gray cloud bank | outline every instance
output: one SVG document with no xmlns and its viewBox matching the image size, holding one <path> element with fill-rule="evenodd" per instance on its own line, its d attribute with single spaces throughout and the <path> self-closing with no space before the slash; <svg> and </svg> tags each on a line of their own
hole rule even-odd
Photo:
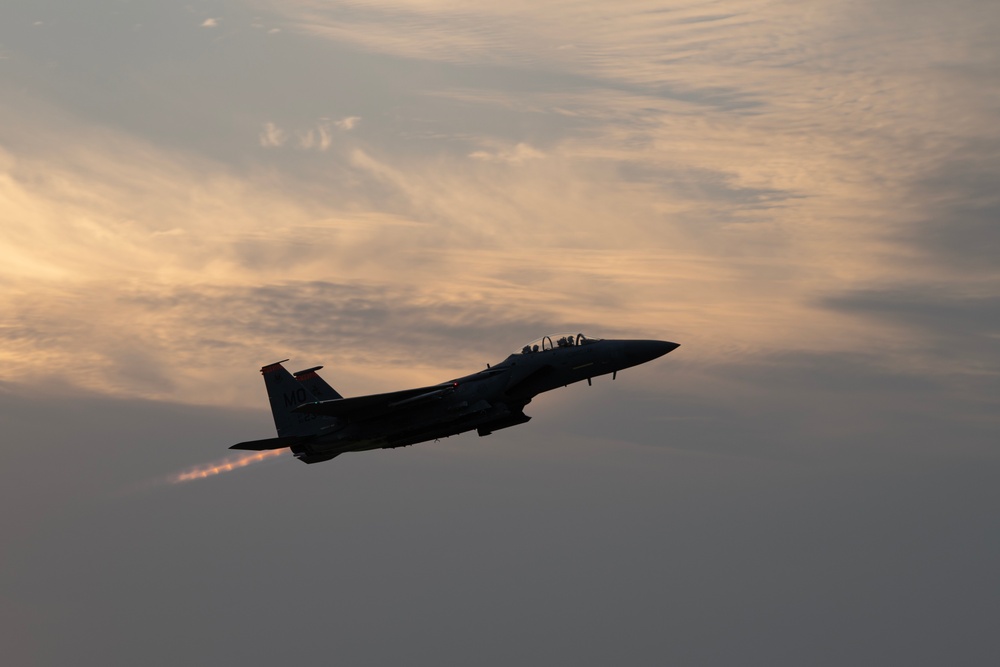
<svg viewBox="0 0 1000 667">
<path fill-rule="evenodd" d="M 30 395 L 5 393 L 0 417 L 6 429 L 2 464 L 4 512 L 5 551 L 0 606 L 8 631 L 4 653 L 19 664 L 88 664 L 313 661 L 332 654 L 351 664 L 417 663 L 497 665 L 539 660 L 598 665 L 627 656 L 630 661 L 841 665 L 846 663 L 977 664 L 996 652 L 996 561 L 1000 547 L 993 525 L 998 498 L 994 460 L 909 453 L 934 451 L 937 433 L 914 431 L 905 448 L 898 429 L 854 420 L 838 429 L 797 435 L 793 459 L 773 449 L 788 433 L 776 410 L 728 414 L 674 392 L 663 421 L 650 417 L 655 401 L 631 410 L 625 401 L 639 399 L 624 376 L 616 382 L 564 390 L 602 431 L 572 434 L 576 410 L 535 408 L 536 420 L 519 432 L 453 439 L 410 449 L 341 457 L 334 466 L 306 467 L 284 459 L 178 487 L 136 485 L 205 457 L 216 458 L 221 444 L 267 430 L 267 414 L 55 394 L 60 419 Z"/>
</svg>

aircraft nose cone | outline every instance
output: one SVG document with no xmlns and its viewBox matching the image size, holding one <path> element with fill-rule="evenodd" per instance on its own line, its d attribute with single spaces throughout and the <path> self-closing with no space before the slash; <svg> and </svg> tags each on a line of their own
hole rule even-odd
<svg viewBox="0 0 1000 667">
<path fill-rule="evenodd" d="M 634 340 L 628 341 L 624 347 L 625 357 L 627 362 L 632 365 L 644 363 L 662 356 L 674 350 L 681 345 L 673 342 L 654 340 Z"/>
</svg>

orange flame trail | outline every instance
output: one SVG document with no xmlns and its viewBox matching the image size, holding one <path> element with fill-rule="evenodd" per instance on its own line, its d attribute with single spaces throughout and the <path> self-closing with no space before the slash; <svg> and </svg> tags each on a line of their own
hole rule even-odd
<svg viewBox="0 0 1000 667">
<path fill-rule="evenodd" d="M 171 478 L 170 482 L 175 484 L 213 476 L 251 465 L 251 464 L 288 453 L 288 448 L 262 451 L 233 458 L 229 458 L 217 463 L 195 468 L 187 472 L 181 473 Z"/>
</svg>

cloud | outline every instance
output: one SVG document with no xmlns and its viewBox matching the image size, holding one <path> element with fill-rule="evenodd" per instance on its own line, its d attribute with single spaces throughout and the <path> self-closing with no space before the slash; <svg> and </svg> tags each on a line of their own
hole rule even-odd
<svg viewBox="0 0 1000 667">
<path fill-rule="evenodd" d="M 214 28 L 218 26 L 220 19 L 214 18 L 206 18 L 200 26 L 200 27 L 207 28 Z"/>
<path fill-rule="evenodd" d="M 476 151 L 469 154 L 470 158 L 491 162 L 504 162 L 510 164 L 520 164 L 528 160 L 531 160 L 544 158 L 544 153 L 524 143 L 519 143 L 510 148 L 498 148 L 491 151 L 485 150 Z"/>
<path fill-rule="evenodd" d="M 340 120 L 331 122 L 327 119 L 323 119 L 311 127 L 306 127 L 289 131 L 271 122 L 266 123 L 263 130 L 259 136 L 259 143 L 262 147 L 271 148 L 277 148 L 287 146 L 290 134 L 294 136 L 293 147 L 307 151 L 327 152 L 334 144 L 334 128 L 344 131 L 351 131 L 360 121 L 360 117 L 348 117 Z"/>
<path fill-rule="evenodd" d="M 265 125 L 259 136 L 259 143 L 262 147 L 271 148 L 283 146 L 287 140 L 287 132 L 272 122 L 268 121 Z"/>
<path fill-rule="evenodd" d="M 361 120 L 361 118 L 357 116 L 349 116 L 334 122 L 336 126 L 341 129 L 347 131 L 353 130 Z"/>
<path fill-rule="evenodd" d="M 152 232 L 152 236 L 180 236 L 186 234 L 186 231 L 183 229 L 175 227 L 170 229 L 160 231 L 156 231 Z"/>
<path fill-rule="evenodd" d="M 306 130 L 297 132 L 297 144 L 299 148 L 306 150 L 315 149 L 321 151 L 328 150 L 331 144 L 331 137 L 329 131 L 326 127 L 320 126 L 319 128 Z"/>
<path fill-rule="evenodd" d="M 830 296 L 822 300 L 822 306 L 865 319 L 881 329 L 894 341 L 885 347 L 881 360 L 884 366 L 900 369 L 920 369 L 928 375 L 956 380 L 964 391 L 979 392 L 982 398 L 994 396 L 996 387 L 1000 385 L 1000 354 L 997 343 L 1000 338 L 1000 296 L 988 283 L 980 293 L 964 293 L 957 288 L 923 284 L 913 284 L 891 288 L 871 288 Z"/>
<path fill-rule="evenodd" d="M 897 231 L 897 241 L 919 250 L 921 261 L 947 266 L 949 270 L 978 276 L 995 265 L 995 260 L 1000 254 L 1000 194 L 995 185 L 1000 181 L 1000 136 L 993 136 L 974 146 L 963 146 L 919 176 L 910 185 L 912 223 Z"/>
<path fill-rule="evenodd" d="M 171 130 L 183 138 L 207 119 L 233 128 L 240 151 L 211 136 L 178 150 L 174 135 L 142 134 L 147 126 L 106 121 L 103 131 L 85 118 L 54 115 L 36 131 L 0 134 L 6 150 L 0 177 L 4 219 L 24 222 L 4 227 L 6 306 L 17 315 L 9 328 L 11 373 L 27 371 L 39 360 L 70 359 L 63 321 L 77 327 L 78 383 L 105 388 L 107 370 L 129 365 L 117 350 L 153 320 L 161 333 L 147 343 L 149 370 L 184 352 L 170 340 L 215 352 L 235 365 L 266 353 L 278 330 L 244 322 L 230 334 L 199 309 L 221 311 L 229 300 L 261 319 L 240 289 L 274 287 L 298 304 L 321 299 L 309 285 L 365 291 L 385 287 L 385 301 L 412 319 L 377 318 L 371 297 L 350 301 L 366 309 L 369 335 L 386 326 L 419 330 L 408 304 L 425 304 L 442 346 L 430 334 L 420 339 L 438 365 L 450 363 L 447 345 L 464 345 L 462 318 L 444 316 L 454 304 L 470 304 L 461 317 L 474 319 L 477 308 L 504 322 L 523 322 L 529 333 L 501 324 L 505 344 L 475 328 L 471 336 L 504 350 L 551 328 L 677 338 L 701 365 L 720 366 L 784 351 L 828 355 L 849 350 L 861 339 L 896 364 L 914 363 L 915 355 L 897 353 L 897 323 L 866 316 L 837 298 L 929 282 L 950 294 L 992 297 L 996 280 L 962 265 L 963 253 L 982 268 L 990 255 L 990 146 L 997 133 L 986 96 L 995 50 L 971 28 L 972 49 L 942 38 L 921 21 L 899 32 L 887 15 L 816 1 L 792 23 L 784 5 L 685 2 L 663 11 L 643 2 L 629 9 L 594 5 L 567 21 L 563 9 L 542 8 L 527 30 L 528 4 L 470 8 L 430 3 L 323 6 L 294 2 L 274 7 L 266 22 L 294 26 L 287 37 L 318 63 L 347 47 L 353 55 L 346 75 L 324 66 L 336 85 L 317 87 L 314 72 L 257 79 L 237 94 L 254 111 L 201 104 Z M 937 333 L 916 327 L 910 349 L 934 349 Z M 189 388 L 206 375 L 186 366 L 174 386 Z M 15 103 L 3 111 L 8 129 L 27 126 Z M 957 33 L 961 20 L 942 17 L 945 36 Z M 370 20 L 380 24 L 372 34 L 357 29 Z M 325 303 L 338 319 L 352 315 Z M 288 91 L 261 99 L 259 90 Z M 143 392 L 156 383 L 134 379 Z M 31 304 L 50 301 L 48 314 Z"/>
</svg>

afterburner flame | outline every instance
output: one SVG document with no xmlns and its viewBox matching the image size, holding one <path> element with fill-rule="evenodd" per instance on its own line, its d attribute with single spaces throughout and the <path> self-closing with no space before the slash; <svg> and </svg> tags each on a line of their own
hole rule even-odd
<svg viewBox="0 0 1000 667">
<path fill-rule="evenodd" d="M 290 451 L 286 448 L 281 449 L 262 451 L 225 459 L 220 462 L 196 468 L 186 472 L 178 474 L 170 479 L 171 483 L 180 483 L 217 475 L 248 466 L 259 461 L 283 455 Z"/>
</svg>

